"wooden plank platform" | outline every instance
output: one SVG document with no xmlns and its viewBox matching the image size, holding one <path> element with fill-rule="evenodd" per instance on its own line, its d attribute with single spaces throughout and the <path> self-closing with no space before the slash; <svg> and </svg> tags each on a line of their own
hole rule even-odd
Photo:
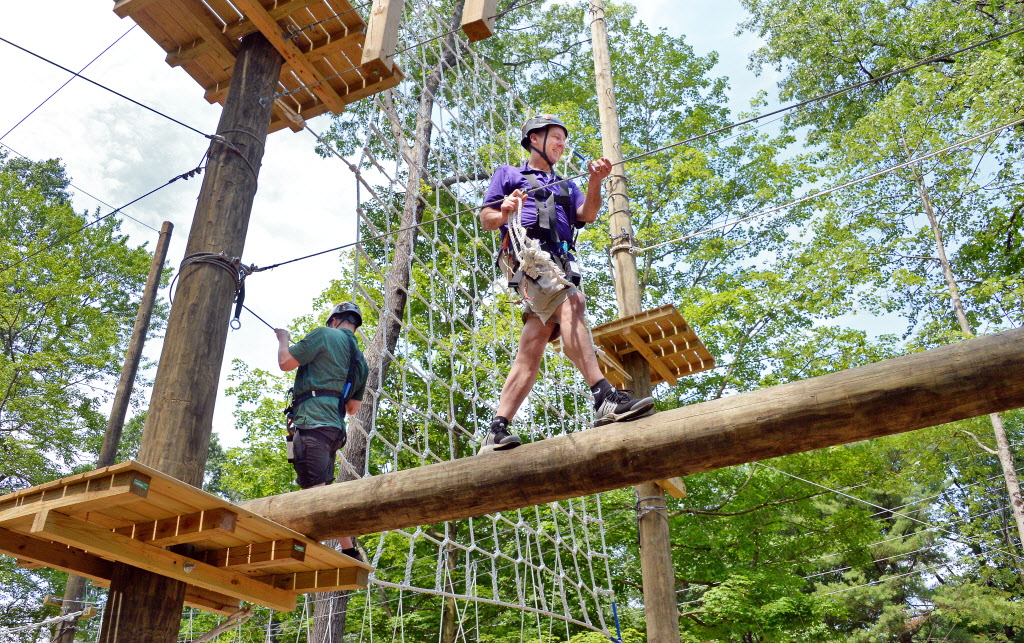
<svg viewBox="0 0 1024 643">
<path fill-rule="evenodd" d="M 276 523 L 138 463 L 130 461 L 102 469 L 75 475 L 0 497 L 0 553 L 16 557 L 20 565 L 31 567 L 46 566 L 90 578 L 97 586 L 108 587 L 116 561 L 187 582 L 186 605 L 229 615 L 244 600 L 280 611 L 294 611 L 298 593 L 364 588 L 373 568 Z M 188 556 L 163 547 L 190 544 Z"/>
<path fill-rule="evenodd" d="M 361 64 L 367 25 L 348 0 L 166 0 L 115 0 L 114 11 L 120 17 L 130 17 L 167 53 L 166 63 L 183 69 L 201 86 L 207 101 L 223 103 L 226 99 L 240 38 L 257 31 L 262 33 L 285 59 L 276 93 L 296 92 L 276 100 L 270 127 L 271 132 L 287 127 L 295 131 L 303 130 L 303 120 L 328 112 L 341 113 L 347 104 L 396 86 L 405 78 L 398 65 Z"/>
<path fill-rule="evenodd" d="M 598 355 L 600 368 L 607 379 L 617 388 L 631 388 L 628 384 L 629 377 L 622 365 L 622 358 L 626 355 L 636 352 L 643 356 L 651 367 L 651 385 L 666 382 L 673 386 L 677 384 L 678 378 L 714 368 L 716 361 L 672 303 L 655 309 L 603 324 L 592 329 L 593 341 L 599 349 Z M 559 339 L 552 343 L 557 350 L 561 350 L 562 345 Z"/>
</svg>

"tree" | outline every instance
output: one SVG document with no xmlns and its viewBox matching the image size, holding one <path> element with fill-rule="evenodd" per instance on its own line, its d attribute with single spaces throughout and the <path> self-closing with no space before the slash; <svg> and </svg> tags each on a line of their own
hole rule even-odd
<svg viewBox="0 0 1024 643">
<path fill-rule="evenodd" d="M 76 213 L 72 207 L 68 179 L 58 159 L 38 162 L 0 156 L 0 301 L 0 450 L 0 493 L 7 493 L 86 469 L 98 453 L 106 423 L 101 404 L 113 394 L 152 256 L 144 246 L 133 248 L 113 217 L 91 225 L 85 213 Z M 22 625 L 45 616 L 40 602 L 43 593 L 61 594 L 66 575 L 48 570 L 30 571 L 16 568 L 7 558 L 2 573 L 6 589 L 4 624 Z M 165 311 L 157 309 L 155 331 Z"/>
</svg>

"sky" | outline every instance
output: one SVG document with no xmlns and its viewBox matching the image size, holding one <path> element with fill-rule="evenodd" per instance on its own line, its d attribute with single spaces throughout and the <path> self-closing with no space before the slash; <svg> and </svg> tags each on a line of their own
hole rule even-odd
<svg viewBox="0 0 1024 643">
<path fill-rule="evenodd" d="M 0 42 L 0 65 L 5 97 L 0 103 L 0 143 L 31 159 L 62 158 L 73 185 L 75 210 L 103 215 L 198 165 L 208 145 L 204 137 L 80 79 L 74 79 L 21 124 L 14 126 L 70 78 L 69 74 L 5 42 Z M 121 20 L 112 11 L 113 3 L 75 0 L 43 0 L 31 3 L 6 2 L 0 37 L 76 72 L 111 46 L 81 74 L 203 132 L 215 132 L 221 106 L 207 104 L 200 87 L 183 70 L 166 65 L 163 51 L 129 18 Z M 269 136 L 242 261 L 263 266 L 355 241 L 355 181 L 341 160 L 316 156 L 312 134 L 284 130 Z M 638 0 L 638 17 L 653 28 L 663 28 L 673 36 L 683 35 L 699 56 L 715 50 L 721 55 L 715 73 L 729 78 L 732 110 L 743 111 L 759 89 L 773 94 L 775 79 L 771 72 L 756 77 L 747 67 L 749 54 L 760 44 L 755 35 L 734 33 L 745 14 L 737 0 Z M 253 276 L 247 281 L 246 304 L 274 326 L 285 326 L 295 317 L 311 312 L 313 299 L 339 274 L 337 253 L 330 254 Z M 146 243 L 153 249 L 162 221 L 175 224 L 167 260 L 174 267 L 181 261 L 202 179 L 176 182 L 126 209 L 121 230 L 134 246 Z M 239 444 L 243 435 L 233 427 L 234 400 L 223 394 L 232 359 L 242 359 L 254 368 L 277 369 L 274 333 L 246 312 L 240 330 L 229 332 L 213 429 L 226 447 Z M 326 131 L 329 117 L 323 116 L 308 121 L 314 132 Z M 159 355 L 159 340 L 148 342 L 145 355 L 155 361 Z M 43 12 L 54 18 L 43 23 L 39 18 Z"/>
</svg>

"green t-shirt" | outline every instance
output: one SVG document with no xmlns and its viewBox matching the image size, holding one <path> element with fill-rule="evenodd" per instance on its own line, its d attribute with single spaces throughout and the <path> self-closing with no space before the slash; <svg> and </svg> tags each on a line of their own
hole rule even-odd
<svg viewBox="0 0 1024 643">
<path fill-rule="evenodd" d="M 362 401 L 368 372 L 368 367 L 356 342 L 356 338 L 350 330 L 320 327 L 310 332 L 306 337 L 289 347 L 289 352 L 300 364 L 296 373 L 293 394 L 298 396 L 313 390 L 323 389 L 344 392 L 351 360 L 350 351 L 357 350 L 356 366 L 349 399 Z M 308 399 L 297 406 L 294 412 L 294 425 L 300 426 L 326 425 L 344 429 L 344 416 L 339 414 L 339 399 L 330 397 Z"/>
</svg>

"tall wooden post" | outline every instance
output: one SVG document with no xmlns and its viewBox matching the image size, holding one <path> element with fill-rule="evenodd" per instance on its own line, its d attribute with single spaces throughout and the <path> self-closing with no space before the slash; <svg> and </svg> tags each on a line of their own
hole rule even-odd
<svg viewBox="0 0 1024 643">
<path fill-rule="evenodd" d="M 609 200 L 612 261 L 614 269 L 614 283 L 620 317 L 641 312 L 641 301 L 635 257 L 632 253 L 633 230 L 631 225 L 616 104 L 603 0 L 590 0 L 592 43 L 604 156 L 614 164 L 609 180 Z M 679 621 L 665 493 L 661 487 L 651 482 L 636 486 L 642 580 L 648 640 L 668 643 L 679 642 Z M 649 396 L 652 390 L 648 365 L 641 355 L 634 353 L 624 360 L 624 365 L 632 378 L 632 387 L 638 397 Z"/>
<path fill-rule="evenodd" d="M 138 459 L 142 463 L 197 487 L 202 485 L 212 426 L 213 412 L 235 286 L 233 277 L 215 264 L 195 263 L 180 271 Z M 242 40 L 218 131 L 230 144 L 213 142 L 186 250 L 186 256 L 206 252 L 241 257 L 273 106 L 273 95 L 284 60 L 262 34 L 252 33 Z M 100 643 L 143 641 L 150 643 L 173 643 L 177 640 L 185 583 L 119 564 L 115 566 L 102 626 Z"/>
<path fill-rule="evenodd" d="M 114 464 L 135 379 L 149 328 L 173 227 L 172 222 L 164 222 L 159 236 L 128 349 L 104 436 L 96 467 L 101 468 Z"/>
<path fill-rule="evenodd" d="M 171 222 L 164 222 L 159 235 L 128 348 L 97 462 L 95 467 L 100 468 L 114 464 L 133 387 L 159 287 L 173 226 Z M 61 615 L 81 611 L 87 579 L 73 574 L 68 576 L 61 608 Z M 72 643 L 77 629 L 77 620 L 61 622 L 53 639 L 55 643 Z"/>
</svg>

